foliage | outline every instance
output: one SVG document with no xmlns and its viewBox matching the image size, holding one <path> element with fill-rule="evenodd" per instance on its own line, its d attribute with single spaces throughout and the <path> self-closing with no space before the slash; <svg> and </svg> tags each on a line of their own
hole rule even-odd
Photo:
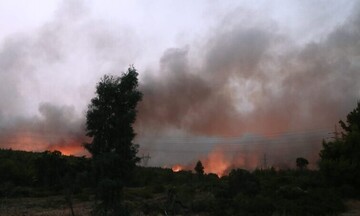
<svg viewBox="0 0 360 216">
<path fill-rule="evenodd" d="M 275 211 L 275 207 L 271 198 L 262 196 L 260 195 L 255 197 L 251 199 L 241 194 L 238 194 L 234 199 L 234 207 L 237 213 L 238 211 L 239 215 L 257 215 L 272 216 Z"/>
<path fill-rule="evenodd" d="M 0 150 L 0 184 L 3 183 L 10 182 L 17 185 L 22 186 L 30 186 L 34 184 L 36 179 L 36 173 L 34 165 L 35 154 L 23 151 Z"/>
<path fill-rule="evenodd" d="M 97 85 L 96 90 L 96 95 L 91 101 L 86 116 L 86 125 L 87 135 L 92 138 L 92 142 L 85 144 L 85 148 L 91 153 L 93 159 L 95 179 L 97 186 L 97 196 L 102 202 L 100 206 L 104 215 L 110 214 L 120 214 L 119 205 L 122 191 L 122 187 L 130 180 L 136 164 L 140 159 L 136 156 L 137 150 L 137 146 L 133 142 L 135 135 L 132 125 L 135 121 L 136 117 L 136 109 L 137 103 L 142 99 L 142 94 L 138 89 L 138 74 L 134 67 L 130 67 L 127 72 L 120 77 L 105 75 Z"/>
<path fill-rule="evenodd" d="M 31 152 L 7 150 L 0 150 L 0 196 L 25 196 L 29 195 L 42 196 L 42 190 L 48 190 L 58 192 L 65 188 L 73 188 L 76 193 L 81 191 L 81 189 L 91 186 L 92 181 L 89 175 L 89 160 L 83 157 L 65 156 L 58 151 L 52 152 L 48 151 L 36 153 Z M 32 188 L 34 187 L 38 188 L 35 190 Z"/>
<path fill-rule="evenodd" d="M 124 201 L 122 205 L 112 207 L 111 197 L 117 197 L 117 189 L 122 182 L 118 182 L 109 174 L 104 174 L 112 178 L 101 178 L 98 188 L 102 192 L 96 191 L 98 196 L 112 194 L 101 198 L 110 201 L 101 202 L 94 211 L 98 214 L 109 214 L 111 208 L 118 208 L 119 215 L 125 215 L 131 212 L 150 215 L 163 215 L 165 209 L 184 215 L 277 215 L 334 215 L 345 210 L 340 195 L 351 196 L 356 195 L 353 185 L 345 184 L 338 188 L 327 185 L 325 179 L 321 172 L 314 170 L 286 170 L 264 169 L 251 172 L 239 169 L 231 171 L 229 175 L 220 178 L 213 174 L 205 174 L 199 182 L 197 175 L 189 171 L 174 172 L 170 169 L 157 168 L 135 167 L 135 177 L 131 184 L 122 191 Z M 70 180 L 81 190 L 75 190 L 74 198 L 81 197 L 87 201 L 93 201 L 94 191 L 87 189 L 92 181 L 89 172 L 90 160 L 82 157 L 63 156 L 53 152 L 34 153 L 6 150 L 0 150 L 0 161 L 12 161 L 13 165 L 17 161 L 23 161 L 15 166 L 22 171 L 28 168 L 32 171 L 29 179 L 24 179 L 25 182 L 18 182 L 19 171 L 8 174 L 7 182 L 0 182 L 0 196 L 12 197 L 47 196 L 62 193 L 57 187 L 67 187 L 62 176 L 54 186 L 41 185 L 50 181 L 40 181 L 36 170 L 40 169 L 36 162 L 41 158 L 46 163 L 50 164 L 59 159 L 64 163 L 65 169 L 60 169 L 64 176 L 70 176 Z M 41 174 L 51 176 L 57 172 L 52 172 Z M 113 159 L 101 162 L 107 166 L 112 164 L 106 164 Z M 172 195 L 169 202 L 169 191 Z"/>
<path fill-rule="evenodd" d="M 37 170 L 38 184 L 49 187 L 55 187 L 61 185 L 60 178 L 65 175 L 66 171 L 66 162 L 64 158 L 62 156 L 61 152 L 57 151 L 52 152 L 48 151 L 45 151 L 40 157 L 36 159 L 35 163 L 36 163 Z"/>
<path fill-rule="evenodd" d="M 260 190 L 260 186 L 258 181 L 255 176 L 248 171 L 247 170 L 239 169 L 235 169 L 230 172 L 230 173 L 228 177 L 229 189 L 229 193 L 233 195 L 235 195 L 239 193 L 241 193 L 245 195 L 252 196 L 256 195 L 259 191 Z"/>
<path fill-rule="evenodd" d="M 301 170 L 306 169 L 308 164 L 309 164 L 308 160 L 304 158 L 300 157 L 296 159 L 296 166 Z"/>
<path fill-rule="evenodd" d="M 341 138 L 337 138 L 333 141 L 327 142 L 323 140 L 323 148 L 320 153 L 320 159 L 319 166 L 321 171 L 329 180 L 332 185 L 337 186 L 345 185 L 354 186 L 358 191 L 360 188 L 360 118 L 360 102 L 358 102 L 357 107 L 347 115 L 346 123 L 340 121 L 341 126 L 344 131 Z"/>
<path fill-rule="evenodd" d="M 204 175 L 204 167 L 201 162 L 202 161 L 198 161 L 196 164 L 195 168 L 194 169 L 196 173 L 200 176 Z"/>
<path fill-rule="evenodd" d="M 91 153 L 94 158 L 105 153 L 114 152 L 120 156 L 121 154 L 122 166 L 134 165 L 138 159 L 136 156 L 137 149 L 133 142 L 135 135 L 132 125 L 135 121 L 136 115 L 136 105 L 141 100 L 142 96 L 141 92 L 137 90 L 138 84 L 136 68 L 130 67 L 127 72 L 120 77 L 105 75 L 98 84 L 96 88 L 96 96 L 92 99 L 87 111 L 86 122 L 87 135 L 93 138 L 92 142 L 85 144 L 86 149 Z"/>
</svg>

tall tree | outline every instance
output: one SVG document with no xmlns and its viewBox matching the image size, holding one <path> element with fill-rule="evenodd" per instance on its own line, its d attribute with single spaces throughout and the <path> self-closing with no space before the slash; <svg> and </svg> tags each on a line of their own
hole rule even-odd
<svg viewBox="0 0 360 216">
<path fill-rule="evenodd" d="M 204 175 L 204 168 L 201 161 L 199 160 L 196 164 L 196 165 L 194 169 L 196 173 L 200 176 Z"/>
<path fill-rule="evenodd" d="M 121 197 L 122 188 L 129 180 L 136 163 L 139 159 L 136 155 L 138 146 L 133 143 L 135 133 L 132 126 L 135 121 L 137 112 L 136 107 L 138 103 L 142 98 L 142 94 L 138 89 L 138 73 L 134 67 L 130 67 L 126 73 L 123 73 L 121 77 L 106 75 L 101 79 L 96 88 L 96 95 L 91 101 L 86 114 L 86 126 L 87 136 L 92 137 L 92 142 L 85 144 L 85 148 L 91 153 L 94 163 L 94 167 L 96 182 L 98 189 L 98 197 L 102 202 L 101 209 L 105 209 L 105 216 L 108 209 L 110 214 L 117 214 L 119 208 L 118 204 Z"/>
</svg>

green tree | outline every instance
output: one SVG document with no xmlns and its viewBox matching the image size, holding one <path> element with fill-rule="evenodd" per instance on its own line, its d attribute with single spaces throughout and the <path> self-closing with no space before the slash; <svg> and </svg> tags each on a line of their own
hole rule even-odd
<svg viewBox="0 0 360 216">
<path fill-rule="evenodd" d="M 360 189 L 360 119 L 360 102 L 358 102 L 356 108 L 347 115 L 346 123 L 340 120 L 340 124 L 344 132 L 341 137 L 329 142 L 323 141 L 323 148 L 320 153 L 320 159 L 319 166 L 322 173 L 336 185 L 341 185 L 345 184 L 354 186 Z"/>
<path fill-rule="evenodd" d="M 204 168 L 200 160 L 196 163 L 196 165 L 194 169 L 196 173 L 200 176 L 204 175 Z"/>
<path fill-rule="evenodd" d="M 135 121 L 137 112 L 136 107 L 138 103 L 142 98 L 142 94 L 138 89 L 138 73 L 134 67 L 130 67 L 126 73 L 123 73 L 121 77 L 105 75 L 97 85 L 96 90 L 96 95 L 91 101 L 86 114 L 86 127 L 87 135 L 92 138 L 92 142 L 85 144 L 85 148 L 91 153 L 94 163 L 95 179 L 97 186 L 97 197 L 102 201 L 99 206 L 99 211 L 104 215 L 118 215 L 120 210 L 119 204 L 121 199 L 122 188 L 131 178 L 135 166 L 139 159 L 136 155 L 138 146 L 133 143 L 135 133 L 132 126 Z"/>
<path fill-rule="evenodd" d="M 308 160 L 304 158 L 300 157 L 296 159 L 296 166 L 301 170 L 306 169 L 308 164 L 309 164 Z"/>
</svg>

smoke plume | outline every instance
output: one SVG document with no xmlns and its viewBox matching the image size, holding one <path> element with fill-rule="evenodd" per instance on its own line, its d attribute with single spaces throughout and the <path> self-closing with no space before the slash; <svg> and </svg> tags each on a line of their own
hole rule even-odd
<svg viewBox="0 0 360 216">
<path fill-rule="evenodd" d="M 315 168 L 322 139 L 330 138 L 329 132 L 334 131 L 334 125 L 353 108 L 360 95 L 360 67 L 359 63 L 360 37 L 360 13 L 355 9 L 344 23 L 322 38 L 302 44 L 294 44 L 273 22 L 247 23 L 229 16 L 226 24 L 222 23 L 198 46 L 201 50 L 194 50 L 188 46 L 184 48 L 173 48 L 166 50 L 160 60 L 160 76 L 147 78 L 143 84 L 144 99 L 139 108 L 139 118 L 137 125 L 140 131 L 167 131 L 171 128 L 176 131 L 184 131 L 192 136 L 219 137 L 239 137 L 249 134 L 265 136 L 258 144 L 256 138 L 252 145 L 243 145 L 245 137 L 239 138 L 229 150 L 227 138 L 210 147 L 197 144 L 188 144 L 188 135 L 180 134 L 175 142 L 169 138 L 167 142 L 160 140 L 155 146 L 153 141 L 149 141 L 155 162 L 165 154 L 176 164 L 186 160 L 190 167 L 195 165 L 196 160 L 202 158 L 205 164 L 205 170 L 221 173 L 234 166 L 250 168 L 262 167 L 264 163 L 279 167 L 294 166 L 296 157 L 307 157 Z M 291 136 L 286 135 L 287 131 L 299 131 Z M 271 137 L 275 132 L 281 132 L 275 137 Z M 179 148 L 178 140 L 184 144 Z M 169 134 L 177 135 L 170 130 Z M 208 142 L 205 137 L 202 142 Z M 184 148 L 187 153 L 181 153 Z M 218 169 L 223 163 L 223 168 Z"/>
</svg>

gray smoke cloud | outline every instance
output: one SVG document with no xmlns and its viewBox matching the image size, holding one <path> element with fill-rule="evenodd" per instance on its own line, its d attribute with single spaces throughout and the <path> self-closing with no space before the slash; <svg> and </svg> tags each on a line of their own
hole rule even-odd
<svg viewBox="0 0 360 216">
<path fill-rule="evenodd" d="M 88 104 L 95 91 L 95 84 L 103 74 L 110 73 L 125 67 L 131 62 L 137 51 L 136 46 L 132 46 L 137 37 L 129 30 L 101 21 L 92 19 L 86 6 L 82 1 L 64 1 L 57 10 L 54 19 L 34 31 L 13 34 L 4 40 L 0 45 L 0 141 L 0 148 L 9 148 L 41 151 L 51 149 L 60 149 L 63 153 L 81 155 L 86 154 L 81 144 L 88 139 L 85 136 L 85 111 Z"/>
</svg>

